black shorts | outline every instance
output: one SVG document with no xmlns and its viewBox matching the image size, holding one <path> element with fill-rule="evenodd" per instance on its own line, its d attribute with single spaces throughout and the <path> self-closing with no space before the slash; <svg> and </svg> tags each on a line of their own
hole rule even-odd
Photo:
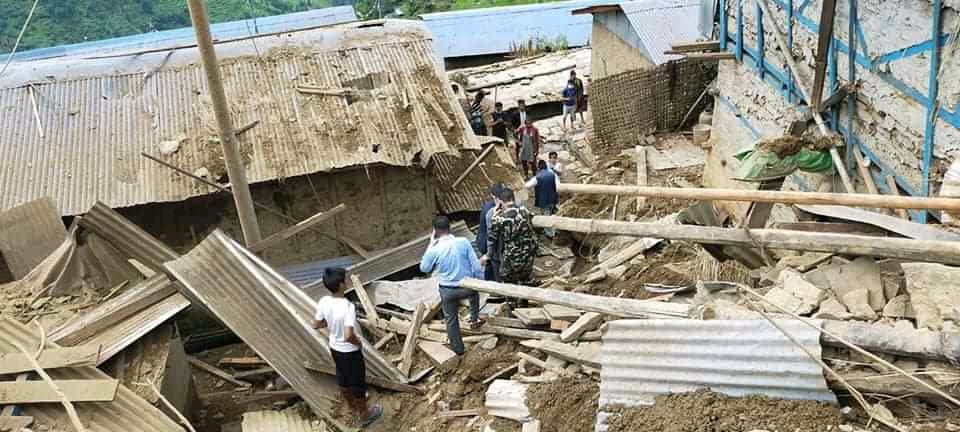
<svg viewBox="0 0 960 432">
<path fill-rule="evenodd" d="M 353 352 L 341 352 L 331 349 L 330 351 L 335 363 L 337 381 L 342 390 L 357 396 L 361 396 L 365 395 L 367 390 L 365 372 L 365 364 L 362 350 L 358 350 Z"/>
</svg>

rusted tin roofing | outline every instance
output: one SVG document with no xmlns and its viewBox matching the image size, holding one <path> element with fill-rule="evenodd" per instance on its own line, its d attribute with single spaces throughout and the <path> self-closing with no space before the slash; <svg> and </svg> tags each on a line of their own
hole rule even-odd
<svg viewBox="0 0 960 432">
<path fill-rule="evenodd" d="M 480 148 L 433 52 L 430 37 L 422 24 L 408 21 L 384 21 L 306 30 L 219 44 L 217 48 L 227 96 L 234 114 L 235 128 L 259 122 L 238 138 L 251 183 L 374 163 L 400 166 L 425 165 L 434 154 Z M 49 195 L 65 215 L 83 214 L 99 199 L 115 208 L 155 202 L 177 201 L 210 193 L 211 189 L 140 156 L 143 151 L 193 173 L 207 173 L 212 180 L 222 180 L 225 169 L 205 80 L 196 47 L 173 51 L 97 59 L 71 57 L 13 64 L 0 83 L 0 161 L 1 209 Z M 325 91 L 346 91 L 350 95 L 320 95 Z M 314 88 L 314 95 L 297 89 Z"/>
<path fill-rule="evenodd" d="M 168 432 L 180 432 L 184 430 L 158 409 L 139 397 L 132 391 L 121 385 L 113 402 L 75 402 L 74 406 L 81 421 L 90 431 L 115 432 L 145 431 Z M 22 415 L 34 417 L 33 430 L 46 430 L 50 432 L 70 432 L 74 430 L 62 405 L 58 404 L 24 404 Z M 10 342 L 15 341 L 28 350 L 35 349 L 40 342 L 39 334 L 9 317 L 0 317 L 0 353 L 19 353 L 19 349 Z M 94 367 L 80 367 L 46 370 L 53 379 L 109 379 L 108 375 Z M 47 347 L 57 347 L 53 343 L 47 342 Z"/>
<path fill-rule="evenodd" d="M 326 395 L 320 377 L 304 368 L 304 363 L 320 361 L 332 364 L 326 339 L 311 327 L 312 313 L 316 305 L 301 291 L 221 232 L 217 230 L 193 250 L 181 258 L 166 265 L 183 285 L 278 372 L 318 414 L 323 412 Z M 406 378 L 369 344 L 363 344 L 368 373 L 393 381 L 406 382 Z"/>
<path fill-rule="evenodd" d="M 436 181 L 435 188 L 437 192 L 438 205 L 443 212 L 450 213 L 480 209 L 484 200 L 489 196 L 489 187 L 494 182 L 501 182 L 515 190 L 523 186 L 522 177 L 508 149 L 504 145 L 490 144 L 498 146 L 487 155 L 482 163 L 471 171 L 465 179 L 455 188 L 451 187 L 455 182 L 475 160 L 480 151 L 463 151 L 459 157 L 448 154 L 442 154 L 434 156 L 431 170 Z"/>
</svg>

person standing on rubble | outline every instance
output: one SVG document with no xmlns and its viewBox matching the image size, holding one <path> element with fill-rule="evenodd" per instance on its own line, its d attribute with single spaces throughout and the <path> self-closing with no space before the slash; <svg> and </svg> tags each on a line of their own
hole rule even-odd
<svg viewBox="0 0 960 432">
<path fill-rule="evenodd" d="M 476 242 L 478 251 L 481 255 L 481 262 L 485 262 L 484 271 L 484 280 L 491 281 L 498 281 L 499 261 L 500 261 L 497 244 L 493 249 L 488 249 L 488 233 L 494 209 L 499 204 L 499 194 L 505 187 L 502 183 L 498 182 L 491 185 L 489 190 L 490 194 L 490 198 L 483 203 L 480 212 L 480 221 L 477 233 Z"/>
<path fill-rule="evenodd" d="M 548 161 L 547 159 L 548 168 L 556 175 L 559 183 L 559 181 L 563 171 L 563 166 L 559 160 L 559 156 L 558 152 L 554 151 L 550 151 L 548 154 Z"/>
<path fill-rule="evenodd" d="M 499 243 L 501 260 L 499 274 L 500 281 L 505 283 L 524 284 L 531 284 L 533 280 L 533 267 L 538 248 L 531 213 L 525 208 L 516 204 L 514 192 L 506 187 L 500 194 L 500 205 L 494 211 L 488 234 L 488 250 L 494 249 Z M 511 300 L 512 305 L 516 306 L 516 300 Z"/>
<path fill-rule="evenodd" d="M 525 125 L 528 115 L 525 100 L 521 99 L 517 99 L 517 106 L 511 116 L 511 134 L 515 137 L 519 136 L 516 132 Z M 520 149 L 521 143 L 515 139 L 514 143 L 514 147 L 516 155 L 516 160 L 519 162 Z"/>
<path fill-rule="evenodd" d="M 488 135 L 486 124 L 484 120 L 485 109 L 484 104 L 485 91 L 481 89 L 476 94 L 474 99 L 469 108 L 470 123 L 475 135 L 480 135 L 484 136 Z"/>
<path fill-rule="evenodd" d="M 535 173 L 535 165 L 539 152 L 541 137 L 538 130 L 533 124 L 532 120 L 528 117 L 524 126 L 517 130 L 517 139 L 519 147 L 519 158 L 522 168 L 524 179 L 527 179 Z"/>
<path fill-rule="evenodd" d="M 491 114 L 492 118 L 491 132 L 493 136 L 500 138 L 505 143 L 507 143 L 507 113 L 503 111 L 503 104 L 500 102 L 496 102 L 494 112 Z"/>
<path fill-rule="evenodd" d="M 570 72 L 570 80 L 572 80 L 574 84 L 576 105 L 575 106 L 575 113 L 579 113 L 582 124 L 586 124 L 584 117 L 584 113 L 587 108 L 587 100 L 585 92 L 585 88 L 582 80 L 577 77 L 575 69 Z M 571 126 L 573 126 L 573 119 L 571 122 Z"/>
<path fill-rule="evenodd" d="M 539 209 L 544 216 L 550 216 L 555 214 L 559 199 L 559 195 L 557 191 L 558 179 L 556 174 L 548 167 L 548 163 L 542 159 L 538 163 L 538 173 L 526 183 L 524 187 L 534 190 L 535 198 L 535 207 Z M 550 228 L 544 228 L 544 234 L 547 238 L 552 240 L 556 233 L 554 229 Z"/>
<path fill-rule="evenodd" d="M 475 329 L 481 327 L 479 294 L 473 290 L 459 287 L 461 280 L 468 277 L 479 278 L 483 277 L 482 265 L 469 241 L 452 235 L 448 217 L 438 215 L 433 222 L 433 231 L 429 245 L 421 260 L 420 267 L 421 272 L 429 274 L 433 272 L 439 282 L 439 291 L 441 299 L 441 308 L 443 312 L 448 336 L 452 350 L 459 356 L 464 354 L 465 350 L 460 331 L 459 318 L 459 309 L 460 301 L 465 298 L 469 299 L 470 309 L 470 328 Z"/>
<path fill-rule="evenodd" d="M 344 297 L 351 284 L 344 268 L 326 268 L 323 275 L 323 283 L 333 294 L 320 299 L 317 304 L 313 326 L 316 330 L 327 328 L 330 353 L 334 360 L 338 385 L 345 400 L 356 415 L 361 418 L 361 427 L 365 428 L 373 423 L 383 415 L 383 408 L 379 405 L 368 406 L 365 364 L 359 326 L 357 322 L 355 305 Z"/>
<path fill-rule="evenodd" d="M 564 131 L 573 130 L 575 125 L 575 117 L 577 105 L 575 80 L 569 79 L 565 88 L 562 90 L 563 104 L 561 129 Z M 570 125 L 569 130 L 566 125 L 568 117 L 570 120 Z"/>
</svg>

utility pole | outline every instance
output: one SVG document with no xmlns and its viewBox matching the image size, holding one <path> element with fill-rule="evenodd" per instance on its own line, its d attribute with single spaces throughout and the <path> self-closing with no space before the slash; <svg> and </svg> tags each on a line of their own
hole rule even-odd
<svg viewBox="0 0 960 432">
<path fill-rule="evenodd" d="M 201 55 L 216 118 L 220 133 L 220 138 L 227 170 L 232 189 L 241 227 L 246 245 L 250 245 L 262 239 L 245 170 L 239 150 L 229 109 L 227 103 L 219 66 L 210 32 L 208 16 L 204 0 L 188 0 L 188 5 L 197 40 L 197 44 Z"/>
</svg>

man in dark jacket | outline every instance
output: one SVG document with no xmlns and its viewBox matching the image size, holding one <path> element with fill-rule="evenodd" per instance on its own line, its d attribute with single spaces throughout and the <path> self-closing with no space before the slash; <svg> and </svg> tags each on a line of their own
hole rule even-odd
<svg viewBox="0 0 960 432">
<path fill-rule="evenodd" d="M 502 183 L 497 182 L 491 185 L 489 190 L 490 196 L 482 205 L 480 212 L 480 221 L 476 238 L 477 248 L 481 255 L 486 257 L 484 279 L 490 281 L 497 281 L 500 258 L 498 252 L 499 244 L 495 245 L 493 249 L 488 249 L 488 233 L 494 209 L 499 201 L 499 195 L 505 187 Z"/>
<path fill-rule="evenodd" d="M 528 189 L 533 189 L 535 194 L 535 205 L 541 212 L 544 216 L 549 216 L 555 213 L 559 198 L 557 187 L 557 176 L 549 167 L 546 161 L 540 159 L 537 166 L 538 170 L 536 175 L 528 181 L 525 185 Z M 547 238 L 552 239 L 555 237 L 555 230 L 551 228 L 546 228 L 543 233 Z"/>
</svg>

